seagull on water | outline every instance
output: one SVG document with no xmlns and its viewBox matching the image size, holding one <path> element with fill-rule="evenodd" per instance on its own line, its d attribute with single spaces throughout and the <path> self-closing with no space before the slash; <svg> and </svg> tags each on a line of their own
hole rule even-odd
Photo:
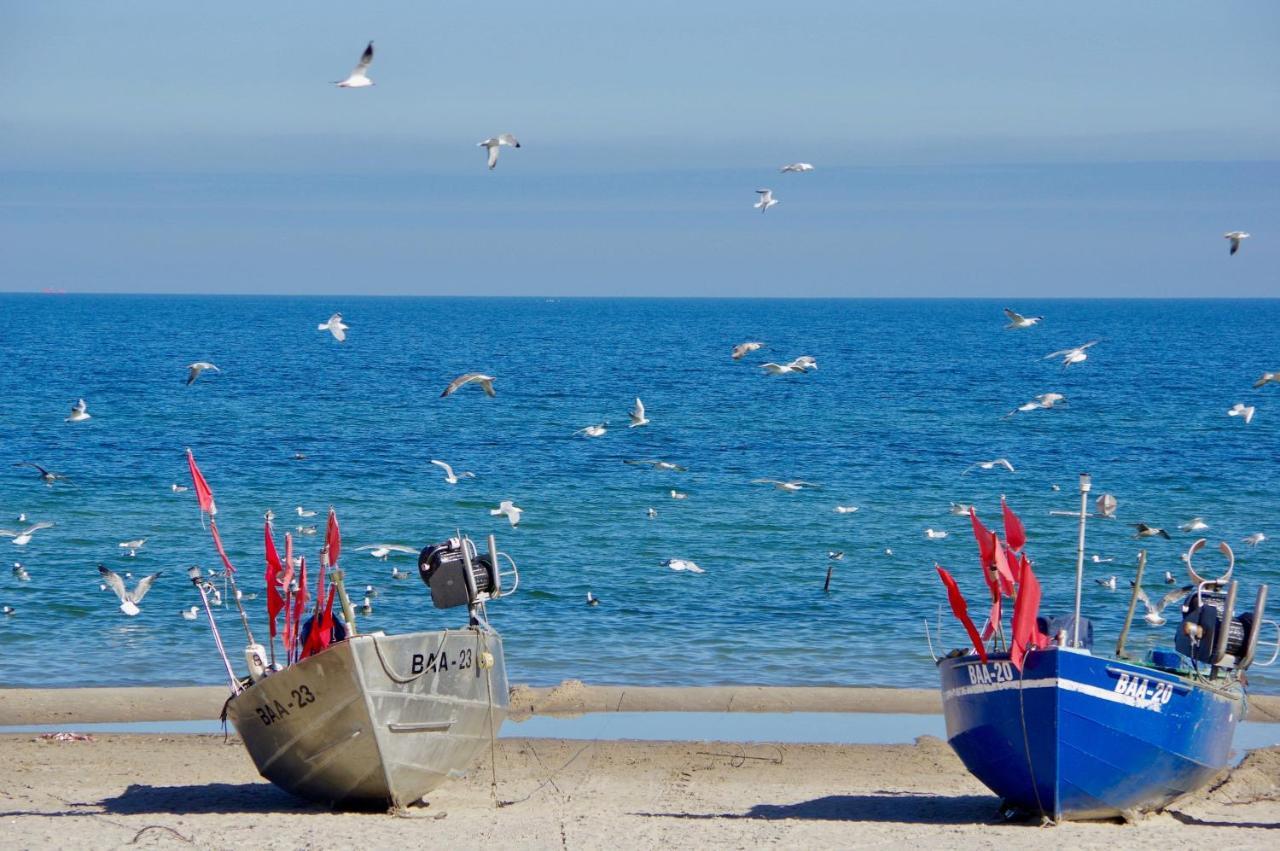
<svg viewBox="0 0 1280 851">
<path fill-rule="evenodd" d="M 834 508 L 834 513 L 843 514 L 848 514 L 855 513 L 859 510 L 859 506 L 849 505 L 836 505 Z"/>
<path fill-rule="evenodd" d="M 368 70 L 374 56 L 374 42 L 370 41 L 362 54 L 358 64 L 345 80 L 335 81 L 335 85 L 344 88 L 361 88 L 376 85 L 367 75 Z"/>
<path fill-rule="evenodd" d="M 1206 530 L 1210 527 L 1201 517 L 1197 516 L 1179 526 L 1180 531 L 1189 533 Z"/>
<path fill-rule="evenodd" d="M 1095 582 L 1101 586 L 1113 591 L 1117 589 L 1117 577 L 1113 575 L 1105 579 L 1096 579 Z"/>
<path fill-rule="evenodd" d="M 87 411 L 87 402 L 82 398 L 71 408 L 71 413 L 66 419 L 67 422 L 80 422 L 90 419 L 91 415 Z"/>
<path fill-rule="evenodd" d="M 1093 340 L 1076 347 L 1056 351 L 1045 356 L 1043 359 L 1049 359 L 1061 357 L 1064 369 L 1073 364 L 1085 361 L 1088 357 L 1086 350 L 1101 341 Z"/>
<path fill-rule="evenodd" d="M 657 508 L 649 507 L 646 512 L 647 518 L 651 520 L 656 519 L 658 516 Z"/>
<path fill-rule="evenodd" d="M 35 463 L 27 461 L 23 461 L 14 464 L 13 467 L 31 467 L 37 471 L 42 481 L 47 485 L 51 487 L 56 480 L 66 480 L 63 474 L 49 470 Z"/>
<path fill-rule="evenodd" d="M 927 528 L 924 532 L 925 537 L 932 540 L 945 539 L 949 534 L 946 530 L 936 530 L 932 528 Z"/>
<path fill-rule="evenodd" d="M 973 505 L 970 504 L 951 502 L 950 505 L 949 514 L 957 516 L 968 516 L 973 509 Z"/>
<path fill-rule="evenodd" d="M 1024 316 L 1008 308 L 1003 308 L 1004 315 L 1009 319 L 1009 324 L 1005 326 L 1005 330 L 1028 328 L 1032 327 L 1043 320 L 1043 316 Z"/>
<path fill-rule="evenodd" d="M 181 610 L 180 614 L 184 620 L 193 621 L 197 619 L 198 613 L 198 607 L 192 606 L 187 609 Z"/>
<path fill-rule="evenodd" d="M 625 464 L 636 466 L 649 466 L 656 470 L 664 471 L 685 472 L 687 468 L 674 463 L 659 459 L 646 459 L 644 460 L 624 460 Z"/>
<path fill-rule="evenodd" d="M 1115 561 L 1114 557 L 1103 557 L 1098 554 L 1093 554 L 1091 557 L 1091 561 L 1096 564 L 1111 563 Z"/>
<path fill-rule="evenodd" d="M 432 459 L 430 463 L 443 469 L 445 473 L 445 482 L 451 485 L 456 485 L 463 478 L 474 478 L 475 474 L 469 471 L 464 471 L 456 474 L 451 465 L 442 460 Z"/>
<path fill-rule="evenodd" d="M 186 486 L 183 486 L 176 483 L 172 483 L 171 486 L 171 493 L 181 493 L 186 492 L 190 489 Z"/>
<path fill-rule="evenodd" d="M 662 561 L 661 565 L 675 571 L 682 571 L 700 574 L 705 573 L 704 569 L 700 567 L 695 563 L 689 560 L 678 558 L 667 559 Z"/>
<path fill-rule="evenodd" d="M 1245 537 L 1242 541 L 1252 547 L 1255 547 L 1267 539 L 1264 533 L 1260 532 L 1256 532 Z"/>
<path fill-rule="evenodd" d="M 31 541 L 34 533 L 40 530 L 53 527 L 55 523 L 48 521 L 41 521 L 19 530 L 0 529 L 0 537 L 8 537 L 13 539 L 11 543 L 18 546 L 25 546 Z"/>
<path fill-rule="evenodd" d="M 132 591 L 127 590 L 123 579 L 113 571 L 103 565 L 99 565 L 98 569 L 105 582 L 114 592 L 121 601 L 120 609 L 128 616 L 136 616 L 140 610 L 137 604 L 141 602 L 156 579 L 161 576 L 163 572 L 159 572 L 141 578 Z"/>
<path fill-rule="evenodd" d="M 490 516 L 505 515 L 509 521 L 511 526 L 515 527 L 519 524 L 523 510 L 519 507 L 509 500 L 502 500 L 498 508 L 490 510 Z"/>
<path fill-rule="evenodd" d="M 835 561 L 843 560 L 845 553 L 842 551 L 828 551 L 828 559 Z"/>
<path fill-rule="evenodd" d="M 732 358 L 735 360 L 740 360 L 746 355 L 762 348 L 764 343 L 756 341 L 749 341 L 738 344 L 732 349 Z"/>
<path fill-rule="evenodd" d="M 1006 417 L 1010 417 L 1019 412 L 1027 412 L 1039 409 L 1051 409 L 1059 403 L 1065 401 L 1065 395 L 1054 392 L 1037 395 L 1035 399 L 1024 404 L 1006 414 Z"/>
<path fill-rule="evenodd" d="M 787 481 L 763 478 L 752 480 L 752 483 L 769 484 L 780 490 L 791 493 L 797 492 L 805 488 L 815 488 L 818 486 L 801 480 L 791 480 Z"/>
<path fill-rule="evenodd" d="M 1135 538 L 1147 538 L 1159 536 L 1169 540 L 1171 536 L 1166 530 L 1143 523 L 1136 523 L 1132 525 L 1136 528 Z"/>
<path fill-rule="evenodd" d="M 762 213 L 779 202 L 773 198 L 772 190 L 768 189 L 760 189 L 755 191 L 760 195 L 759 200 L 752 207 L 760 209 Z"/>
<path fill-rule="evenodd" d="M 199 377 L 202 372 L 206 371 L 221 372 L 217 366 L 210 362 L 199 361 L 188 365 L 188 374 L 185 385 L 189 386 Z"/>
<path fill-rule="evenodd" d="M 419 550 L 403 545 L 379 543 L 379 544 L 361 546 L 356 548 L 359 551 L 369 551 L 371 556 L 380 560 L 386 561 L 389 556 L 393 553 L 414 554 L 418 554 Z"/>
<path fill-rule="evenodd" d="M 596 438 L 604 436 L 607 432 L 607 422 L 589 425 L 574 432 L 575 436 L 580 435 L 587 438 Z"/>
<path fill-rule="evenodd" d="M 1224 238 L 1230 241 L 1229 255 L 1234 255 L 1238 252 L 1242 240 L 1250 238 L 1250 234 L 1242 231 L 1232 231 L 1224 234 Z"/>
<path fill-rule="evenodd" d="M 1142 603 L 1146 610 L 1144 621 L 1153 626 L 1163 626 L 1167 621 L 1162 615 L 1163 610 L 1172 603 L 1179 601 L 1193 589 L 1189 586 L 1185 588 L 1177 588 L 1167 593 L 1157 603 L 1153 602 L 1142 587 L 1138 586 L 1136 590 L 1138 600 Z"/>
<path fill-rule="evenodd" d="M 1260 388 L 1269 383 L 1273 383 L 1280 384 L 1280 371 L 1264 371 L 1261 375 L 1253 384 L 1253 388 Z"/>
<path fill-rule="evenodd" d="M 798 162 L 789 164 L 780 168 L 780 173 L 802 173 L 814 170 L 814 166 L 806 162 Z"/>
<path fill-rule="evenodd" d="M 1227 410 L 1228 415 L 1234 417 L 1242 417 L 1245 424 L 1250 423 L 1255 413 L 1255 406 L 1247 406 L 1242 403 L 1236 403 L 1233 407 Z"/>
<path fill-rule="evenodd" d="M 490 170 L 495 169 L 498 159 L 500 146 L 509 146 L 515 148 L 521 148 L 520 142 L 510 133 L 503 133 L 496 137 L 492 137 L 476 144 L 487 149 L 487 163 Z"/>
<path fill-rule="evenodd" d="M 147 539 L 142 538 L 121 542 L 118 545 L 119 548 L 128 549 L 128 557 L 135 557 L 138 550 L 143 547 Z"/>
<path fill-rule="evenodd" d="M 342 313 L 335 313 L 325 322 L 317 325 L 317 331 L 329 331 L 338 342 L 344 342 L 346 338 L 346 333 L 349 327 L 343 323 Z"/>
<path fill-rule="evenodd" d="M 670 498 L 674 500 L 685 500 L 688 498 L 688 494 L 683 492 L 678 491 L 674 489 L 670 489 Z"/>
<path fill-rule="evenodd" d="M 403 571 L 393 567 L 391 573 L 391 578 L 394 580 L 402 580 L 407 579 L 412 575 L 407 571 Z"/>
<path fill-rule="evenodd" d="M 31 581 L 30 575 L 24 566 L 19 562 L 15 562 L 13 567 L 12 572 L 18 581 L 25 582 Z"/>
<path fill-rule="evenodd" d="M 303 535 L 311 536 L 317 534 L 317 527 L 314 525 L 297 525 L 294 530 Z"/>
<path fill-rule="evenodd" d="M 313 517 L 317 514 L 315 510 L 308 510 L 301 506 L 297 506 L 295 509 L 297 516 L 301 518 L 306 518 Z"/>
<path fill-rule="evenodd" d="M 363 599 L 360 610 L 363 615 L 371 615 L 373 612 L 372 600 L 368 594 L 366 594 Z"/>
<path fill-rule="evenodd" d="M 983 461 L 977 462 L 969 466 L 961 475 L 966 475 L 974 469 L 991 470 L 997 467 L 1002 467 L 1012 473 L 1017 471 L 1006 458 L 998 458 L 988 461 Z"/>
<path fill-rule="evenodd" d="M 643 426 L 649 424 L 650 420 L 646 417 L 646 413 L 644 405 L 640 399 L 636 396 L 634 406 L 628 414 L 630 421 L 629 427 L 631 428 Z"/>
<path fill-rule="evenodd" d="M 600 599 L 594 596 L 590 590 L 586 594 L 586 604 L 593 607 L 599 605 Z"/>
<path fill-rule="evenodd" d="M 9 605 L 5 605 L 0 609 L 0 613 L 1 613 L 7 616 L 11 616 L 16 614 L 16 609 Z"/>
<path fill-rule="evenodd" d="M 492 376 L 485 375 L 481 373 L 466 373 L 455 378 L 445 389 L 441 394 L 441 398 L 447 397 L 469 383 L 477 383 L 488 397 L 496 396 L 492 383 L 496 379 Z"/>
</svg>

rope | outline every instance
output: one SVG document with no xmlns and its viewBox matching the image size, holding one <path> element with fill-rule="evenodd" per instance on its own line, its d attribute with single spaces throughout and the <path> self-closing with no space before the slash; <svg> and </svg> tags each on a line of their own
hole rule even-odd
<svg viewBox="0 0 1280 851">
<path fill-rule="evenodd" d="M 496 748 L 496 735 L 494 730 L 493 717 L 494 704 L 493 703 L 491 667 L 486 669 L 485 677 L 488 705 L 488 724 L 490 743 L 491 784 L 491 798 L 497 806 Z M 477 632 L 477 644 L 481 646 L 482 653 L 487 653 L 487 633 Z"/>
<path fill-rule="evenodd" d="M 391 669 L 382 653 L 376 635 L 368 634 L 372 640 L 375 651 L 384 672 L 392 681 L 401 684 L 412 683 L 430 671 L 425 664 L 422 672 L 406 677 L 401 677 Z M 442 635 L 440 642 L 434 655 L 438 657 L 448 637 L 447 629 Z"/>
<path fill-rule="evenodd" d="M 1025 711 L 1025 702 L 1023 693 L 1024 687 L 1026 662 L 1024 656 L 1024 661 L 1019 673 L 1019 686 L 1018 691 L 1019 699 L 1020 717 L 1024 742 L 1024 751 L 1026 755 L 1031 783 L 1041 818 L 1046 821 L 1051 821 L 1050 817 L 1045 813 L 1036 782 L 1030 748 Z"/>
</svg>

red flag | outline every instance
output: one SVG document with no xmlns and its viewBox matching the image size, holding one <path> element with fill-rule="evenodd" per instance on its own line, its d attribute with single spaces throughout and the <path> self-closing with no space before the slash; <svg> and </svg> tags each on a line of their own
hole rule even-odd
<svg viewBox="0 0 1280 851">
<path fill-rule="evenodd" d="M 1003 495 L 1001 501 L 1005 532 L 1005 539 L 1011 549 L 1015 552 L 1019 552 L 1024 548 L 1026 541 L 1025 530 L 1021 520 L 1008 506 Z"/>
<path fill-rule="evenodd" d="M 190 471 L 201 511 L 212 516 L 216 515 L 216 507 L 211 490 L 198 467 L 191 451 L 188 447 L 187 453 Z"/>
<path fill-rule="evenodd" d="M 286 597 L 289 593 L 293 582 L 293 562 L 291 533 L 285 532 L 285 547 L 284 574 L 280 581 L 281 587 L 285 589 Z M 284 623 L 283 636 L 286 649 L 292 648 L 295 637 L 294 619 L 291 605 L 287 605 L 284 612 Z M 286 599 L 286 603 L 293 602 Z"/>
<path fill-rule="evenodd" d="M 234 575 L 236 571 L 226 554 L 215 523 L 211 518 L 210 523 L 210 529 L 217 551 L 228 574 Z"/>
<path fill-rule="evenodd" d="M 325 545 L 327 553 L 327 566 L 332 567 L 337 565 L 341 548 L 341 539 L 339 527 L 335 512 L 331 507 L 328 516 Z"/>
<path fill-rule="evenodd" d="M 983 640 L 989 639 L 995 632 L 1002 619 L 1002 605 L 1001 598 L 997 596 L 993 601 L 989 614 L 987 623 L 984 626 L 982 633 Z"/>
<path fill-rule="evenodd" d="M 994 556 L 994 567 L 997 573 L 1000 590 L 1004 596 L 1013 596 L 1015 578 L 1009 562 L 1009 552 L 997 542 L 993 548 Z M 994 540 L 994 533 L 991 534 Z"/>
<path fill-rule="evenodd" d="M 323 607 L 317 606 L 317 610 L 312 618 L 305 647 L 303 649 L 302 658 L 306 658 L 316 654 L 328 647 L 331 643 L 333 626 L 332 605 L 336 586 L 330 586 L 328 593 L 325 597 Z"/>
<path fill-rule="evenodd" d="M 964 627 L 980 659 L 985 663 L 987 659 L 984 643 L 967 612 L 967 603 L 952 576 L 942 566 L 934 564 L 936 569 L 948 593 L 949 600 L 953 613 Z"/>
<path fill-rule="evenodd" d="M 302 619 L 307 601 L 307 584 L 305 556 L 301 556 L 299 567 L 299 575 L 297 595 L 294 604 L 294 609 L 292 621 L 293 626 L 292 643 L 295 644 L 299 638 Z M 286 539 L 286 554 L 288 554 L 290 542 L 287 534 Z"/>
<path fill-rule="evenodd" d="M 264 539 L 266 567 L 265 575 L 270 636 L 274 638 L 277 633 L 277 620 L 280 610 L 284 608 L 285 603 L 279 591 L 279 586 L 282 570 L 280 559 L 273 540 L 271 526 L 269 522 L 264 525 Z"/>
<path fill-rule="evenodd" d="M 974 534 L 980 549 L 980 559 L 984 573 L 994 560 L 994 551 L 995 547 L 993 534 L 983 525 L 976 514 L 976 510 L 971 507 L 969 511 Z"/>
<path fill-rule="evenodd" d="M 1010 651 L 1011 663 L 1022 672 L 1025 656 L 1030 648 L 1038 646 L 1040 636 L 1037 626 L 1038 607 L 1041 599 L 1041 587 L 1028 563 L 1023 567 L 1023 576 L 1015 602 L 1012 623 L 1012 639 Z"/>
</svg>

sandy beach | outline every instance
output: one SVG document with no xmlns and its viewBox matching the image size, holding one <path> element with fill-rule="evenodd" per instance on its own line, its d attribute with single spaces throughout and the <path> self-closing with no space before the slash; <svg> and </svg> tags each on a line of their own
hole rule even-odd
<svg viewBox="0 0 1280 851">
<path fill-rule="evenodd" d="M 0 782 L 0 816 L 7 848 L 152 846 L 214 848 L 384 847 L 429 842 L 453 846 L 514 848 L 895 847 L 916 846 L 1027 847 L 1051 844 L 1075 847 L 1202 846 L 1273 847 L 1280 822 L 1280 750 L 1256 751 L 1211 790 L 1134 824 L 1068 824 L 1042 830 L 1038 825 L 997 823 L 997 799 L 967 773 L 945 743 L 928 737 L 903 745 L 792 745 L 504 739 L 470 773 L 432 793 L 426 805 L 401 813 L 337 813 L 296 800 L 262 780 L 234 735 L 96 735 L 92 741 L 50 742 L 29 733 L 2 736 L 9 768 Z M 154 707 L 147 715 L 208 717 L 206 689 L 113 689 L 109 690 L 0 691 L 0 720 L 7 724 L 64 722 L 32 718 L 32 707 L 58 704 L 68 725 L 121 718 L 120 707 Z M 678 690 L 628 689 L 632 697 L 570 681 L 554 689 L 516 689 L 515 709 L 577 711 L 600 706 L 723 709 L 722 700 L 770 709 L 810 710 L 819 690 L 739 689 L 737 696 L 696 689 L 681 703 Z M 871 703 L 899 713 L 927 694 L 873 692 Z M 836 703 L 857 704 L 856 694 L 845 694 Z"/>
</svg>

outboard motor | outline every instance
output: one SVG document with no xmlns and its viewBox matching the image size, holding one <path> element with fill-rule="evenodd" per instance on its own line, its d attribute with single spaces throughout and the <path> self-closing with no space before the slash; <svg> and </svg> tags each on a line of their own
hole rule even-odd
<svg viewBox="0 0 1280 851">
<path fill-rule="evenodd" d="M 1191 557 L 1205 545 L 1205 539 L 1200 539 L 1190 547 L 1187 558 L 1188 569 L 1197 586 L 1182 606 L 1183 617 L 1175 641 L 1177 651 L 1198 662 L 1218 667 L 1232 667 L 1243 672 L 1252 662 L 1263 623 L 1268 588 L 1265 584 L 1259 587 L 1254 610 L 1235 617 L 1234 610 L 1238 589 L 1238 582 L 1229 581 L 1234 565 L 1234 555 L 1226 541 L 1220 543 L 1219 549 L 1228 560 L 1228 567 L 1223 576 L 1213 580 L 1205 580 L 1197 574 L 1191 564 Z"/>
<path fill-rule="evenodd" d="M 488 538 L 489 552 L 483 555 L 479 554 L 475 545 L 468 537 L 459 535 L 441 543 L 423 548 L 417 561 L 420 577 L 430 590 L 434 606 L 441 609 L 462 606 L 473 607 L 513 592 L 518 582 L 518 574 L 510 557 L 497 551 L 494 536 Z M 508 559 L 512 569 L 504 574 L 499 568 L 499 557 Z M 502 586 L 503 576 L 515 580 L 510 589 L 504 592 Z"/>
</svg>

